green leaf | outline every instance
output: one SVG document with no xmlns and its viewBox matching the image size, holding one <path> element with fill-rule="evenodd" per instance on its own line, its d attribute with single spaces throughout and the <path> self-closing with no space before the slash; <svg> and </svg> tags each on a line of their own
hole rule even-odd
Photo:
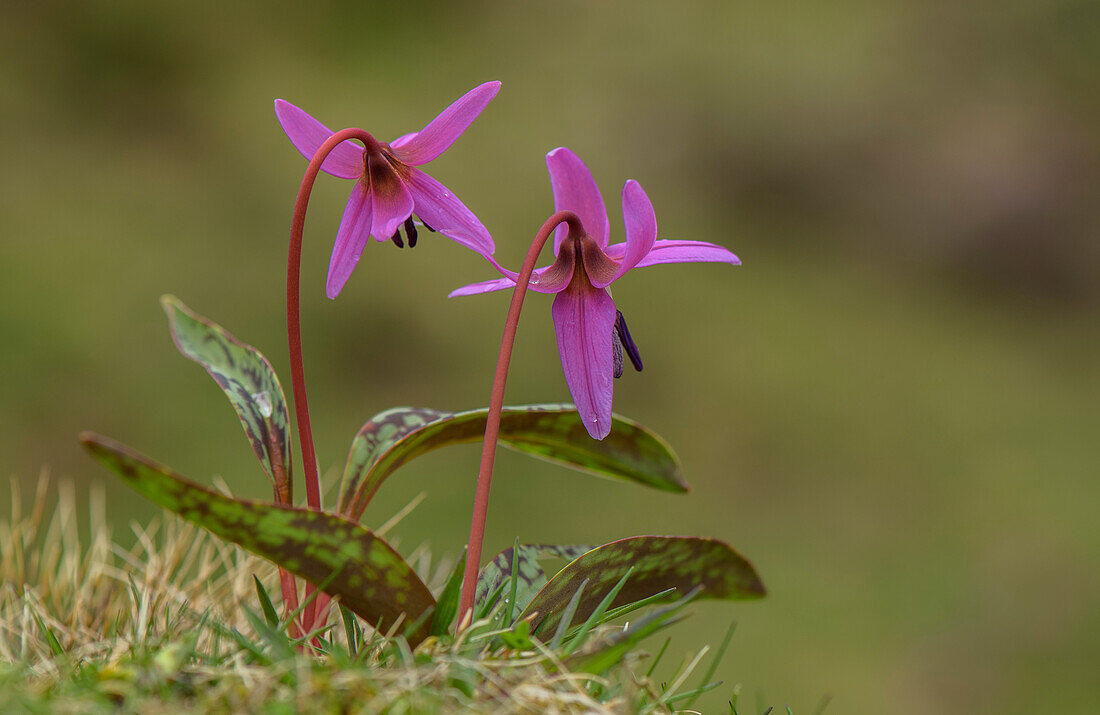
<svg viewBox="0 0 1100 715">
<path fill-rule="evenodd" d="M 516 606 L 518 610 L 524 609 L 537 592 L 547 583 L 547 576 L 538 559 L 555 558 L 571 561 L 592 549 L 590 545 L 526 545 L 505 549 L 481 569 L 475 588 L 475 603 L 482 603 L 489 594 L 506 581 L 512 581 L 514 563 L 516 568 L 517 576 L 515 580 L 516 592 L 514 596 Z"/>
<path fill-rule="evenodd" d="M 490 592 L 483 602 L 479 603 L 475 603 L 475 615 L 473 619 L 475 622 L 489 616 L 496 606 L 502 596 L 506 583 L 502 581 L 494 590 Z"/>
<path fill-rule="evenodd" d="M 223 390 L 237 414 L 252 448 L 273 485 L 277 503 L 291 504 L 291 453 L 289 445 L 289 415 L 283 391 L 271 366 L 261 353 L 251 346 L 240 341 L 220 326 L 193 312 L 175 296 L 165 295 L 160 300 L 169 320 L 173 341 L 184 356 L 202 365 Z"/>
<path fill-rule="evenodd" d="M 337 511 L 349 516 L 351 507 L 350 500 L 359 489 L 363 478 L 384 453 L 409 434 L 453 413 L 426 408 L 399 407 L 384 411 L 371 418 L 359 431 L 353 439 L 341 484 Z M 358 518 L 363 509 L 359 509 L 352 518 Z"/>
<path fill-rule="evenodd" d="M 665 491 L 683 493 L 689 491 L 677 458 L 668 445 L 654 433 L 630 420 L 614 414 L 611 434 L 602 441 L 591 440 L 573 405 L 542 404 L 505 407 L 501 417 L 500 443 L 507 447 L 590 474 L 633 482 Z M 417 456 L 444 446 L 480 441 L 483 437 L 488 413 L 488 408 L 455 413 L 419 408 L 394 408 L 378 415 L 366 424 L 354 438 L 345 471 L 339 511 L 357 520 L 384 480 L 399 467 Z"/>
<path fill-rule="evenodd" d="M 436 606 L 433 597 L 411 567 L 391 547 L 358 523 L 327 513 L 283 505 L 233 499 L 196 484 L 123 445 L 98 435 L 86 432 L 79 438 L 92 455 L 148 499 L 221 537 L 270 560 L 317 585 L 374 626 L 389 627 L 403 614 L 407 614 L 406 623 L 422 622 L 408 637 L 416 644 L 429 634 L 428 612 Z"/>
<path fill-rule="evenodd" d="M 442 635 L 446 633 L 458 612 L 461 587 L 465 569 L 466 557 L 466 551 L 456 563 L 438 599 L 435 612 L 432 619 L 430 631 L 431 635 Z"/>
<path fill-rule="evenodd" d="M 516 651 L 527 651 L 535 649 L 535 644 L 529 639 L 530 631 L 530 623 L 526 621 L 520 621 L 513 627 L 512 631 L 501 633 L 499 637 L 502 643 L 509 648 Z"/>
<path fill-rule="evenodd" d="M 560 620 L 563 609 L 579 583 L 586 579 L 591 582 L 577 610 L 578 618 L 586 618 L 599 604 L 600 598 L 633 568 L 630 580 L 620 592 L 611 607 L 633 602 L 674 586 L 683 594 L 697 586 L 704 587 L 699 597 L 726 599 L 750 599 L 765 596 L 765 589 L 752 564 L 725 543 L 714 539 L 689 537 L 637 536 L 609 543 L 587 552 L 567 565 L 544 586 L 519 616 L 521 620 L 538 612 L 534 633 L 550 633 Z"/>
</svg>

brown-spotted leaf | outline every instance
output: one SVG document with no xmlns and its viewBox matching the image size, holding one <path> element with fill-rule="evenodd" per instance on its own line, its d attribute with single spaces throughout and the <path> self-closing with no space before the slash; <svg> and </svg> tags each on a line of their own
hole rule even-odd
<svg viewBox="0 0 1100 715">
<path fill-rule="evenodd" d="M 165 295 L 160 300 L 169 320 L 173 341 L 183 355 L 203 366 L 225 393 L 238 416 L 254 452 L 273 484 L 276 502 L 291 504 L 291 462 L 289 416 L 284 394 L 272 367 L 259 351 L 237 339 L 222 327 L 193 312 L 175 296 Z"/>
<path fill-rule="evenodd" d="M 512 578 L 513 560 L 518 573 L 515 612 L 521 612 L 534 596 L 547 582 L 547 576 L 538 559 L 555 558 L 570 561 L 593 549 L 591 545 L 536 545 L 522 544 L 517 547 L 511 547 L 503 551 L 481 569 L 476 585 L 474 602 L 480 606 L 487 597 L 494 592 L 501 583 L 508 581 Z"/>
<path fill-rule="evenodd" d="M 609 608 L 613 608 L 643 599 L 670 588 L 676 588 L 680 596 L 701 585 L 700 598 L 749 599 L 764 597 L 766 591 L 752 564 L 722 541 L 708 538 L 664 536 L 637 536 L 609 543 L 589 551 L 568 564 L 550 580 L 525 608 L 519 620 L 538 613 L 534 632 L 552 633 L 557 626 L 564 608 L 583 580 L 589 580 L 574 616 L 575 621 L 582 621 L 588 617 L 608 592 L 633 568 L 633 573 Z"/>
<path fill-rule="evenodd" d="M 648 429 L 619 415 L 613 415 L 612 431 L 603 441 L 592 440 L 573 406 L 559 403 L 505 407 L 501 416 L 500 441 L 504 446 L 546 460 L 599 476 L 624 480 L 667 491 L 683 493 L 689 491 L 677 458 L 665 441 Z M 341 495 L 341 513 L 358 519 L 384 480 L 401 465 L 426 452 L 449 445 L 481 441 L 489 412 L 487 408 L 457 413 L 411 408 L 398 408 L 384 413 L 367 423 L 354 440 L 344 478 L 345 489 Z M 374 437 L 371 433 L 385 428 L 391 436 L 383 441 Z"/>
<path fill-rule="evenodd" d="M 359 489 L 363 478 L 369 474 L 371 468 L 385 452 L 407 435 L 435 421 L 452 415 L 452 413 L 426 408 L 397 407 L 377 414 L 362 427 L 353 439 L 341 485 L 337 512 L 348 515 L 350 506 L 349 501 Z M 353 518 L 357 518 L 363 512 L 360 508 Z"/>
<path fill-rule="evenodd" d="M 387 543 L 356 522 L 332 514 L 289 506 L 230 498 L 195 483 L 123 445 L 97 434 L 85 433 L 79 438 L 92 455 L 148 499 L 217 535 L 263 557 L 317 585 L 327 582 L 324 590 L 374 626 L 389 627 L 404 613 L 407 624 L 420 622 L 421 626 L 407 636 L 413 645 L 428 635 L 430 623 L 428 612 L 435 607 L 435 600 L 415 572 Z"/>
</svg>

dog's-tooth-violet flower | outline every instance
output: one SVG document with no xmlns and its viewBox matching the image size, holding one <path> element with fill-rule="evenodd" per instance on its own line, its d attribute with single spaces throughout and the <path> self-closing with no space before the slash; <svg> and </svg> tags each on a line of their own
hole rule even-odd
<svg viewBox="0 0 1100 715">
<path fill-rule="evenodd" d="M 603 199 L 586 165 L 569 149 L 561 147 L 546 155 L 556 211 L 571 210 L 579 217 L 587 235 L 570 237 L 567 225 L 558 225 L 554 240 L 555 262 L 532 273 L 531 290 L 556 294 L 551 310 L 565 379 L 583 423 L 592 437 L 601 440 L 610 433 L 614 375 L 621 372 L 622 358 L 616 338 L 627 351 L 636 369 L 641 369 L 640 358 L 607 287 L 632 269 L 664 263 L 719 262 L 740 265 L 738 257 L 723 247 L 706 242 L 681 240 L 656 240 L 657 226 L 652 204 L 638 182 L 627 180 L 622 191 L 622 208 L 626 241 L 609 245 L 609 223 Z M 452 291 L 451 296 L 479 294 L 513 287 L 519 275 L 490 260 L 505 277 L 473 284 Z"/>
<path fill-rule="evenodd" d="M 474 88 L 453 103 L 420 131 L 404 135 L 388 144 L 376 141 L 364 147 L 350 140 L 337 144 L 320 168 L 333 176 L 357 181 L 346 204 L 332 253 L 326 287 L 328 298 L 336 298 L 358 262 L 369 237 L 403 246 L 399 231 L 403 225 L 410 247 L 416 244 L 417 230 L 411 215 L 416 214 L 427 229 L 436 231 L 488 258 L 496 250 L 491 236 L 474 214 L 444 186 L 418 168 L 439 156 L 466 130 L 497 94 L 501 82 L 491 81 Z M 275 101 L 275 111 L 281 126 L 296 148 L 309 160 L 333 132 L 300 108 L 280 99 Z"/>
</svg>

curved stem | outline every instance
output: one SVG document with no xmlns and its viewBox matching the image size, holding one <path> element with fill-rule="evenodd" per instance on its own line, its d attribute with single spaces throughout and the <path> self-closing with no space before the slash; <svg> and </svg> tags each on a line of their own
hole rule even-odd
<svg viewBox="0 0 1100 715">
<path fill-rule="evenodd" d="M 569 224 L 570 235 L 583 235 L 584 229 L 577 215 L 570 211 L 559 211 L 550 217 L 539 230 L 531 244 L 517 279 L 506 321 L 492 389 L 476 492 L 459 608 L 460 622 L 473 607 L 477 576 L 480 566 L 491 479 L 497 444 L 508 370 L 522 305 L 537 258 L 554 229 L 563 222 Z"/>
<path fill-rule="evenodd" d="M 291 228 L 287 275 L 287 327 L 295 408 L 302 458 L 308 508 L 321 510 L 320 482 L 307 402 L 302 352 L 299 305 L 301 254 L 305 217 L 312 188 L 322 164 L 332 150 L 342 142 L 351 139 L 361 141 L 368 150 L 378 150 L 379 144 L 367 131 L 356 128 L 348 128 L 335 133 L 320 146 L 311 159 L 303 177 L 295 204 Z M 318 600 L 313 600 L 307 606 L 303 615 L 304 630 L 310 630 L 318 609 Z M 306 583 L 306 599 L 312 592 L 314 587 Z"/>
<path fill-rule="evenodd" d="M 363 142 L 369 149 L 377 146 L 377 142 L 365 129 L 349 128 L 335 133 L 322 144 L 311 159 L 303 177 L 297 197 L 292 220 L 287 275 L 287 326 L 296 417 L 305 475 L 307 504 L 310 508 L 319 510 L 321 506 L 319 474 L 313 440 L 306 393 L 302 353 L 299 304 L 301 252 L 305 217 L 311 190 L 322 164 L 332 150 L 343 141 L 354 139 Z"/>
</svg>

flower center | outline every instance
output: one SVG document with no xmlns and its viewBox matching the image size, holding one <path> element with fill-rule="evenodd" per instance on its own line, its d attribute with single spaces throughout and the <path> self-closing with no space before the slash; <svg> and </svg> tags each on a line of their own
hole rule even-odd
<svg viewBox="0 0 1100 715">
<path fill-rule="evenodd" d="M 577 246 L 575 250 L 579 253 L 580 262 L 584 267 L 584 271 L 590 281 L 605 285 L 611 282 L 618 271 L 619 264 L 608 256 L 604 252 L 592 238 L 587 235 L 575 242 Z"/>
<path fill-rule="evenodd" d="M 387 144 L 376 143 L 363 149 L 364 176 L 363 180 L 367 184 L 369 193 L 376 196 L 392 196 L 402 191 L 402 186 L 411 173 L 411 167 L 397 159 L 390 150 Z M 409 247 L 415 247 L 417 242 L 417 229 L 411 215 L 403 224 Z M 398 229 L 390 239 L 398 248 L 403 248 L 405 244 Z M 435 231 L 430 226 L 424 225 L 430 231 Z"/>
<path fill-rule="evenodd" d="M 560 246 L 555 262 L 543 275 L 539 281 L 545 284 L 553 284 L 563 281 L 566 275 L 571 276 L 568 283 L 572 288 L 594 288 L 593 281 L 606 285 L 612 280 L 620 264 L 607 256 L 595 241 L 587 235 L 580 237 L 567 237 Z"/>
<path fill-rule="evenodd" d="M 374 146 L 369 146 L 364 149 L 362 155 L 364 170 L 364 175 L 369 181 L 372 187 L 379 187 L 386 188 L 407 179 L 411 171 L 411 167 L 397 159 L 387 145 L 378 144 Z"/>
</svg>

